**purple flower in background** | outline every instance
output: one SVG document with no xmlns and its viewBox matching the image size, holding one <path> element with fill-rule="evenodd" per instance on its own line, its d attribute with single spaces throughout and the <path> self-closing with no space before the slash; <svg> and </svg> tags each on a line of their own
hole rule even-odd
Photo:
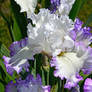
<svg viewBox="0 0 92 92">
<path fill-rule="evenodd" d="M 13 83 L 12 81 L 8 83 L 5 88 L 5 92 L 19 92 L 17 90 L 16 83 Z"/>
<path fill-rule="evenodd" d="M 80 92 L 80 88 L 78 84 L 77 86 L 72 88 L 70 92 Z"/>
<path fill-rule="evenodd" d="M 92 37 L 91 28 L 89 27 L 81 27 L 83 26 L 83 22 L 81 21 L 77 18 L 75 21 L 74 29 L 71 31 L 70 30 L 70 35 L 74 41 L 81 42 L 82 42 L 86 45 L 88 46 L 91 42 L 92 41 Z"/>
<path fill-rule="evenodd" d="M 38 75 L 37 74 L 37 78 L 35 78 L 31 75 L 28 75 L 26 79 L 24 80 L 20 79 L 15 81 L 17 82 L 15 83 L 11 83 L 13 82 L 8 83 L 8 84 L 5 89 L 5 92 L 50 92 L 50 86 L 49 85 L 47 86 L 43 86 L 41 80 L 40 76 Z"/>
<path fill-rule="evenodd" d="M 69 15 L 69 13 L 75 1 L 76 0 L 50 0 L 51 4 L 51 5 L 50 9 L 52 13 L 56 13 L 55 12 L 58 14 L 62 16 L 63 15 Z M 57 9 L 57 13 L 56 11 Z"/>
<path fill-rule="evenodd" d="M 13 42 L 10 47 L 10 57 L 3 56 L 3 58 L 5 62 L 4 63 L 8 73 L 11 75 L 13 74 L 14 70 L 18 72 L 17 73 L 21 72 L 22 68 L 26 69 L 28 72 L 29 63 L 25 61 L 27 61 L 27 59 L 26 59 L 22 62 L 26 62 L 22 64 L 23 63 L 21 63 L 17 65 L 18 66 L 12 67 L 11 63 L 10 65 L 9 62 L 12 56 L 16 55 L 19 50 L 20 52 L 20 48 L 21 49 L 27 45 L 28 43 L 28 38 L 24 38 L 26 39 L 23 39 L 20 41 Z"/>
<path fill-rule="evenodd" d="M 60 0 L 50 0 L 51 4 L 50 8 L 51 12 L 51 13 L 55 13 L 57 9 L 60 4 Z"/>
<path fill-rule="evenodd" d="M 85 81 L 83 89 L 84 89 L 84 92 L 92 92 L 92 79 L 89 78 L 88 77 Z"/>
</svg>

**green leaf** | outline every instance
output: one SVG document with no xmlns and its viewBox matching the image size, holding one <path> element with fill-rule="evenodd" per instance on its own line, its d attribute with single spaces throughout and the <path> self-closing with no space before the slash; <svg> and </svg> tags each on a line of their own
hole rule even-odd
<svg viewBox="0 0 92 92">
<path fill-rule="evenodd" d="M 4 92 L 4 86 L 1 82 L 0 85 L 0 92 Z"/>
<path fill-rule="evenodd" d="M 48 8 L 50 5 L 50 0 L 42 0 L 41 3 L 42 8 Z"/>
<path fill-rule="evenodd" d="M 12 11 L 13 15 L 12 20 L 12 27 L 11 25 L 12 32 L 11 32 L 13 36 L 14 40 L 14 41 L 21 40 L 19 39 L 23 38 L 27 36 L 27 31 L 26 33 L 27 27 L 26 29 L 27 25 L 27 22 L 25 17 L 23 13 L 20 13 L 20 8 L 16 3 L 14 0 L 10 0 L 11 2 Z"/>
<path fill-rule="evenodd" d="M 69 17 L 74 21 L 80 10 L 83 6 L 83 4 L 86 3 L 84 2 L 88 0 L 76 0 L 69 14 Z"/>
<path fill-rule="evenodd" d="M 0 16 L 8 23 L 9 23 L 8 19 L 6 18 L 2 12 L 1 10 L 0 12 Z"/>
<path fill-rule="evenodd" d="M 4 14 L 0 11 L 0 15 L 4 20 L 7 24 L 7 26 L 9 30 L 12 41 L 14 41 L 12 34 L 10 21 L 6 18 Z"/>
<path fill-rule="evenodd" d="M 83 92 L 83 87 L 85 79 L 89 77 L 90 75 L 85 74 L 82 72 L 80 72 L 80 74 L 83 78 L 84 79 L 80 81 L 79 84 L 80 88 L 80 92 Z"/>
<path fill-rule="evenodd" d="M 9 51 L 4 44 L 0 43 L 0 66 L 3 70 L 6 75 L 7 78 L 8 76 L 8 79 L 13 80 L 13 79 L 7 72 L 4 64 L 2 58 L 3 56 L 7 56 L 8 57 L 10 53 Z"/>
<path fill-rule="evenodd" d="M 13 38 L 13 40 L 16 41 L 20 40 L 22 38 L 22 34 L 19 27 L 15 18 L 13 18 L 13 26 L 11 28 L 12 33 L 11 31 Z"/>
<path fill-rule="evenodd" d="M 92 14 L 90 14 L 87 20 L 84 25 L 84 26 L 88 26 L 91 22 L 92 24 Z"/>
<path fill-rule="evenodd" d="M 3 71 L 1 67 L 0 68 L 0 80 L 3 80 Z"/>
<path fill-rule="evenodd" d="M 5 45 L 0 42 L 0 57 L 5 56 L 9 56 L 10 54 L 9 50 L 7 49 Z"/>
<path fill-rule="evenodd" d="M 41 2 L 42 8 L 45 8 L 45 0 L 42 0 Z"/>
<path fill-rule="evenodd" d="M 1 67 L 0 71 L 1 69 L 3 70 L 1 71 L 0 72 L 3 74 L 0 74 L 2 77 L 0 77 L 1 81 L 2 80 L 6 77 L 8 77 L 8 81 L 11 80 L 13 80 L 11 76 L 7 73 L 5 66 L 2 59 L 3 56 L 7 56 L 8 57 L 10 52 L 9 51 L 5 46 L 4 44 L 0 43 L 0 69 Z M 6 75 L 6 76 L 5 77 L 5 75 Z M 6 80 L 5 79 L 5 81 L 6 81 Z"/>
<path fill-rule="evenodd" d="M 5 79 L 9 79 L 5 82 L 7 83 L 11 80 L 13 80 L 13 82 L 15 82 L 14 78 L 10 76 L 7 72 L 4 64 L 2 59 L 0 59 L 0 65 L 6 75 L 7 78 Z"/>
</svg>

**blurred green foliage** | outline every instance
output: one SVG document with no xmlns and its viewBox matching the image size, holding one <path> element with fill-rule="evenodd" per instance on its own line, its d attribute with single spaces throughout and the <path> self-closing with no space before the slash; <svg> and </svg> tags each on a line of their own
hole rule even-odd
<svg viewBox="0 0 92 92">
<path fill-rule="evenodd" d="M 83 21 L 85 23 L 88 18 L 90 15 L 91 13 L 92 15 L 92 0 L 86 0 L 85 4 L 83 6 L 80 11 L 78 15 L 79 19 Z M 92 27 L 92 21 L 91 24 L 88 26 Z"/>
<path fill-rule="evenodd" d="M 4 43 L 8 48 L 12 42 L 9 32 L 8 26 L 6 22 L 3 17 L 0 16 L 0 41 Z M 10 11 L 10 1 L 8 0 L 0 0 L 0 15 L 2 12 L 9 21 L 10 19 L 10 18 L 12 15 Z"/>
</svg>

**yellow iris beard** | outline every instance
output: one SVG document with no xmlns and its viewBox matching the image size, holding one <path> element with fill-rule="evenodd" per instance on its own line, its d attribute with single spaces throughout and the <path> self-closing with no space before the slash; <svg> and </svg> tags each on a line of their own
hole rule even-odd
<svg viewBox="0 0 92 92">
<path fill-rule="evenodd" d="M 59 57 L 64 55 L 65 53 L 66 52 L 62 52 L 58 55 Z"/>
</svg>

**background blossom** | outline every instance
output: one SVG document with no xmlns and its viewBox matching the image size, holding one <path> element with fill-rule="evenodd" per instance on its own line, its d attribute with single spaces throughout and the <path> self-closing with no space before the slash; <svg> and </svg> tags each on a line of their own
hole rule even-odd
<svg viewBox="0 0 92 92">
<path fill-rule="evenodd" d="M 58 8 L 60 5 L 60 0 L 50 0 L 51 4 L 50 8 L 51 12 L 51 13 L 55 13 Z"/>
<path fill-rule="evenodd" d="M 17 4 L 19 4 L 21 8 L 21 12 L 27 12 L 27 16 L 30 17 L 30 14 L 33 13 L 34 13 L 37 3 L 37 0 L 15 0 Z"/>
<path fill-rule="evenodd" d="M 84 83 L 84 92 L 91 92 L 92 90 L 92 79 L 88 78 L 87 78 Z"/>
<path fill-rule="evenodd" d="M 9 85 L 6 85 L 6 87 L 5 92 L 50 92 L 50 86 L 49 85 L 47 86 L 43 86 L 41 82 L 41 79 L 39 75 L 38 74 L 36 80 L 32 75 L 28 75 L 26 79 L 24 80 L 20 79 L 15 81 L 17 82 L 15 83 L 11 82 L 7 84 Z"/>
</svg>

